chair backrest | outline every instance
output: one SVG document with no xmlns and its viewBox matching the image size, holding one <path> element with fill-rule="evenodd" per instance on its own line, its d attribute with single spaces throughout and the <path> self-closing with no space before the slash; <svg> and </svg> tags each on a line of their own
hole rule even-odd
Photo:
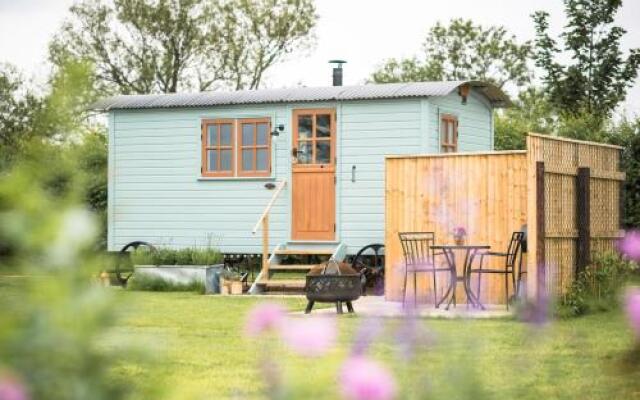
<svg viewBox="0 0 640 400">
<path fill-rule="evenodd" d="M 513 267 L 515 264 L 518 254 L 522 248 L 522 244 L 525 236 L 525 232 L 517 231 L 512 233 L 512 235 L 507 252 L 508 256 L 506 261 L 508 266 Z"/>
<path fill-rule="evenodd" d="M 434 261 L 434 255 L 432 247 L 435 243 L 435 232 L 400 232 L 399 237 L 402 247 L 406 266 L 413 265 L 411 266 L 429 264 L 433 265 Z"/>
</svg>

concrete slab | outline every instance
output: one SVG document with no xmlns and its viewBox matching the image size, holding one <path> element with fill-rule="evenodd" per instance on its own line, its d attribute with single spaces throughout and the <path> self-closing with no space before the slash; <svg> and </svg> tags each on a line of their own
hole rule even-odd
<svg viewBox="0 0 640 400">
<path fill-rule="evenodd" d="M 451 306 L 449 310 L 445 310 L 444 305 L 437 309 L 430 305 L 419 305 L 416 311 L 420 317 L 431 318 L 469 318 L 473 319 L 496 318 L 504 318 L 513 316 L 512 310 L 507 311 L 505 306 L 501 305 L 485 305 L 486 310 L 475 309 L 465 304 L 460 304 L 456 307 Z M 392 318 L 405 316 L 407 312 L 403 307 L 401 302 L 397 302 L 385 301 L 384 296 L 364 296 L 353 303 L 356 315 L 362 317 L 375 317 Z M 314 309 L 310 315 L 319 315 L 336 314 L 335 306 L 327 308 Z M 293 315 L 298 315 L 305 316 L 304 311 L 290 313 Z M 346 307 L 344 307 L 346 316 Z"/>
</svg>

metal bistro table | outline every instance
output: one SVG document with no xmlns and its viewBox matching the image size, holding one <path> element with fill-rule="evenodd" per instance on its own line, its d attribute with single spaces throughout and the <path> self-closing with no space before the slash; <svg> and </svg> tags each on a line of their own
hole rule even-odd
<svg viewBox="0 0 640 400">
<path fill-rule="evenodd" d="M 470 270 L 474 259 L 479 251 L 491 249 L 489 245 L 435 245 L 430 247 L 435 250 L 441 250 L 445 257 L 448 265 L 451 272 L 450 283 L 449 287 L 437 305 L 441 304 L 450 296 L 446 309 L 448 310 L 452 302 L 456 307 L 456 288 L 458 283 L 462 282 L 464 287 L 465 293 L 467 297 L 467 301 L 472 303 L 472 305 L 484 309 L 484 307 L 472 291 L 470 287 L 470 275 L 468 271 Z M 462 276 L 458 276 L 455 252 L 457 250 L 463 250 L 465 253 Z"/>
</svg>

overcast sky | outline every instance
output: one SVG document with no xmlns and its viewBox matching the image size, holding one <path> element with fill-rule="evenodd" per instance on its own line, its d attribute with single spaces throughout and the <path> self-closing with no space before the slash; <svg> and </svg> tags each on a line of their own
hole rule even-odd
<svg viewBox="0 0 640 400">
<path fill-rule="evenodd" d="M 275 66 L 268 72 L 265 86 L 278 87 L 300 85 L 315 86 L 330 85 L 331 71 L 327 61 L 336 58 L 346 59 L 348 63 L 345 67 L 345 84 L 362 84 L 385 58 L 412 56 L 419 51 L 428 28 L 436 22 L 458 17 L 469 18 L 486 25 L 503 25 L 521 40 L 533 39 L 534 31 L 530 16 L 533 11 L 543 9 L 552 13 L 551 29 L 559 35 L 564 24 L 562 0 L 448 0 L 444 1 L 424 0 L 317 0 L 317 10 L 320 17 L 316 30 L 317 45 L 305 54 L 294 54 L 289 61 Z M 0 0 L 0 62 L 9 62 L 16 65 L 30 77 L 39 78 L 46 76 L 48 69 L 45 63 L 48 42 L 68 13 L 68 8 L 74 0 Z M 625 0 L 622 12 L 618 15 L 617 22 L 628 31 L 623 41 L 624 49 L 640 46 L 640 0 Z M 640 84 L 636 84 L 630 92 L 625 107 L 629 114 L 640 115 Z"/>
</svg>

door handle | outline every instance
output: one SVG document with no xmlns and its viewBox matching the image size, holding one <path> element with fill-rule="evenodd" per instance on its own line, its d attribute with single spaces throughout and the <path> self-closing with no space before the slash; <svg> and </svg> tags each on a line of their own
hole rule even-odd
<svg viewBox="0 0 640 400">
<path fill-rule="evenodd" d="M 354 165 L 352 165 L 351 174 L 351 179 L 352 183 L 355 183 L 356 181 L 356 166 Z"/>
</svg>

